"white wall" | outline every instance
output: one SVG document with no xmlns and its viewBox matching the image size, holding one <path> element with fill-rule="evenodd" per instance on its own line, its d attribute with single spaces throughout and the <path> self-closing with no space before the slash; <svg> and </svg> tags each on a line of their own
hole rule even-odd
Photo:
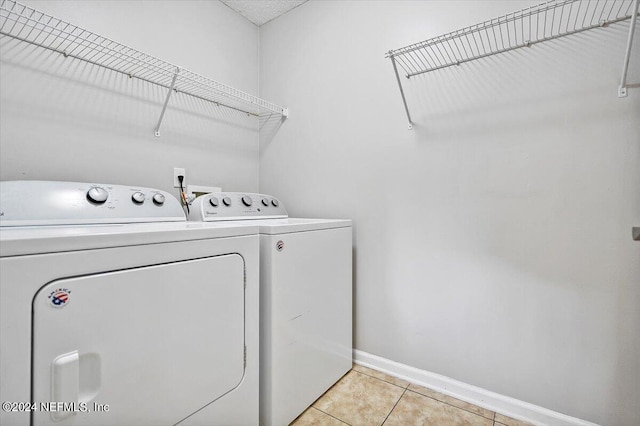
<svg viewBox="0 0 640 426">
<path fill-rule="evenodd" d="M 155 187 L 177 193 L 172 184 L 174 166 L 187 168 L 187 183 L 220 186 L 228 190 L 256 191 L 258 183 L 258 123 L 256 119 L 178 94 L 172 97 L 158 139 L 153 134 L 166 94 L 165 89 L 57 54 L 3 37 L 1 45 L 0 80 L 0 179 L 5 180 L 26 179 L 67 180 L 126 184 Z M 28 5 L 195 72 L 254 94 L 258 94 L 259 74 L 259 32 L 257 27 L 218 1 L 23 1 Z"/>
<path fill-rule="evenodd" d="M 261 28 L 261 96 L 289 107 L 292 116 L 275 132 L 265 126 L 261 135 L 260 190 L 280 196 L 293 216 L 349 217 L 355 220 L 355 348 L 574 416 L 607 425 L 640 425 L 640 244 L 631 240 L 631 227 L 640 223 L 640 36 L 636 40 L 629 78 L 634 85 L 628 98 L 618 99 L 617 90 L 629 22 L 429 74 L 404 82 L 416 128 L 409 131 L 387 51 L 537 3 L 494 1 L 363 1 L 337 2 L 313 0 Z"/>
</svg>

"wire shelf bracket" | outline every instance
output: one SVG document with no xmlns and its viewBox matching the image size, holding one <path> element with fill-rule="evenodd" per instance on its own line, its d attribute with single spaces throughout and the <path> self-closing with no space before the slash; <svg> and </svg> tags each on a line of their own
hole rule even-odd
<svg viewBox="0 0 640 426">
<path fill-rule="evenodd" d="M 288 109 L 162 60 L 57 18 L 13 0 L 0 0 L 0 35 L 8 37 L 62 54 L 66 58 L 74 58 L 162 87 L 168 90 L 154 134 L 160 137 L 160 128 L 171 97 L 173 93 L 180 93 L 255 117 L 264 117 L 279 116 L 284 121 L 289 115 Z"/>
<path fill-rule="evenodd" d="M 627 97 L 627 75 L 631 53 L 634 35 L 637 22 L 638 11 L 639 11 L 640 0 L 635 0 L 634 3 L 632 16 L 635 18 L 631 20 L 629 31 L 627 45 L 623 66 L 622 72 L 621 81 L 618 92 L 618 97 Z"/>
<path fill-rule="evenodd" d="M 631 21 L 620 86 L 618 90 L 618 97 L 627 96 L 627 73 L 630 60 L 632 44 L 638 13 L 639 0 L 553 0 L 442 35 L 387 52 L 386 57 L 391 60 L 402 98 L 410 129 L 413 125 L 399 73 L 400 67 L 407 79 L 422 74 L 431 72 L 453 66 L 458 66 L 471 61 L 552 40 L 596 28 L 605 28 L 612 24 L 630 19 Z"/>
<path fill-rule="evenodd" d="M 154 133 L 156 137 L 160 137 L 160 127 L 168 104 L 172 93 L 174 90 L 176 80 L 178 75 L 180 71 L 180 67 L 177 67 L 173 77 L 164 103 L 161 112 L 158 122 L 155 129 Z"/>
</svg>

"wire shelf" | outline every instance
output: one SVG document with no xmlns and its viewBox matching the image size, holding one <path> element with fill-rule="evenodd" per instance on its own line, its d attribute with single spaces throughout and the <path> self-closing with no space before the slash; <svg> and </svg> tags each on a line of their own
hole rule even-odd
<svg viewBox="0 0 640 426">
<path fill-rule="evenodd" d="M 1 0 L 0 9 L 0 34 L 57 52 L 65 56 L 81 60 L 96 65 L 169 89 L 167 102 L 172 92 L 179 92 L 254 116 L 259 117 L 277 114 L 284 118 L 288 117 L 288 109 L 280 106 L 196 73 L 177 66 L 50 15 L 12 0 Z M 160 122 L 155 131 L 158 135 Z M 166 107 L 165 103 L 160 121 Z"/>
<path fill-rule="evenodd" d="M 610 24 L 630 18 L 634 0 L 553 0 L 452 32 L 388 52 L 386 57 L 392 57 L 403 70 L 407 78 L 523 47 L 529 47 L 535 44 L 599 27 L 605 27 Z"/>
<path fill-rule="evenodd" d="M 629 19 L 633 16 L 630 26 L 621 80 L 618 92 L 619 97 L 627 97 L 627 74 L 640 0 L 552 0 L 544 3 L 404 47 L 387 52 L 386 57 L 391 59 L 407 117 L 409 130 L 414 128 L 399 74 L 398 65 L 407 78 L 505 52 L 570 35 L 595 28 L 606 27 L 611 24 Z"/>
</svg>

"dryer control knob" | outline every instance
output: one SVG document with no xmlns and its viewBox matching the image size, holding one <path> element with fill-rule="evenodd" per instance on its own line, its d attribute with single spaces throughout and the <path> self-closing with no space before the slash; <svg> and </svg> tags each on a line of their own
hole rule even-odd
<svg viewBox="0 0 640 426">
<path fill-rule="evenodd" d="M 215 197 L 211 197 L 209 200 L 210 205 L 214 207 L 218 207 L 219 203 L 219 200 Z"/>
<path fill-rule="evenodd" d="M 157 205 L 163 205 L 165 201 L 165 196 L 159 193 L 157 193 L 153 195 L 153 202 Z"/>
<path fill-rule="evenodd" d="M 87 193 L 87 199 L 92 202 L 97 204 L 101 204 L 105 202 L 108 198 L 108 193 L 104 188 L 98 187 L 92 187 Z"/>
<path fill-rule="evenodd" d="M 245 196 L 242 197 L 242 201 L 245 206 L 250 206 L 252 205 L 252 201 L 251 197 L 245 195 Z"/>
<path fill-rule="evenodd" d="M 137 204 L 142 204 L 145 200 L 145 195 L 141 192 L 134 192 L 136 193 L 132 194 L 132 201 Z"/>
<path fill-rule="evenodd" d="M 271 202 L 274 207 L 278 207 L 279 205 L 279 204 L 278 200 L 274 199 L 272 199 Z"/>
<path fill-rule="evenodd" d="M 224 197 L 223 200 L 224 205 L 226 206 L 230 206 L 232 201 L 231 200 L 229 197 Z"/>
<path fill-rule="evenodd" d="M 263 198 L 261 202 L 262 202 L 262 203 L 265 207 L 269 206 L 269 200 L 267 198 Z"/>
</svg>

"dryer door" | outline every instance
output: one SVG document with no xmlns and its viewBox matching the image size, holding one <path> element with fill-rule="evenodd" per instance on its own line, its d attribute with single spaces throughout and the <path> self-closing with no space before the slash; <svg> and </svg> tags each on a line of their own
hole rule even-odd
<svg viewBox="0 0 640 426">
<path fill-rule="evenodd" d="M 32 415 L 34 425 L 173 425 L 238 386 L 244 375 L 244 260 L 237 253 L 219 256 L 56 280 L 44 286 L 33 300 L 33 401 L 38 405 Z M 59 403 L 54 405 L 40 404 L 45 402 Z"/>
</svg>

